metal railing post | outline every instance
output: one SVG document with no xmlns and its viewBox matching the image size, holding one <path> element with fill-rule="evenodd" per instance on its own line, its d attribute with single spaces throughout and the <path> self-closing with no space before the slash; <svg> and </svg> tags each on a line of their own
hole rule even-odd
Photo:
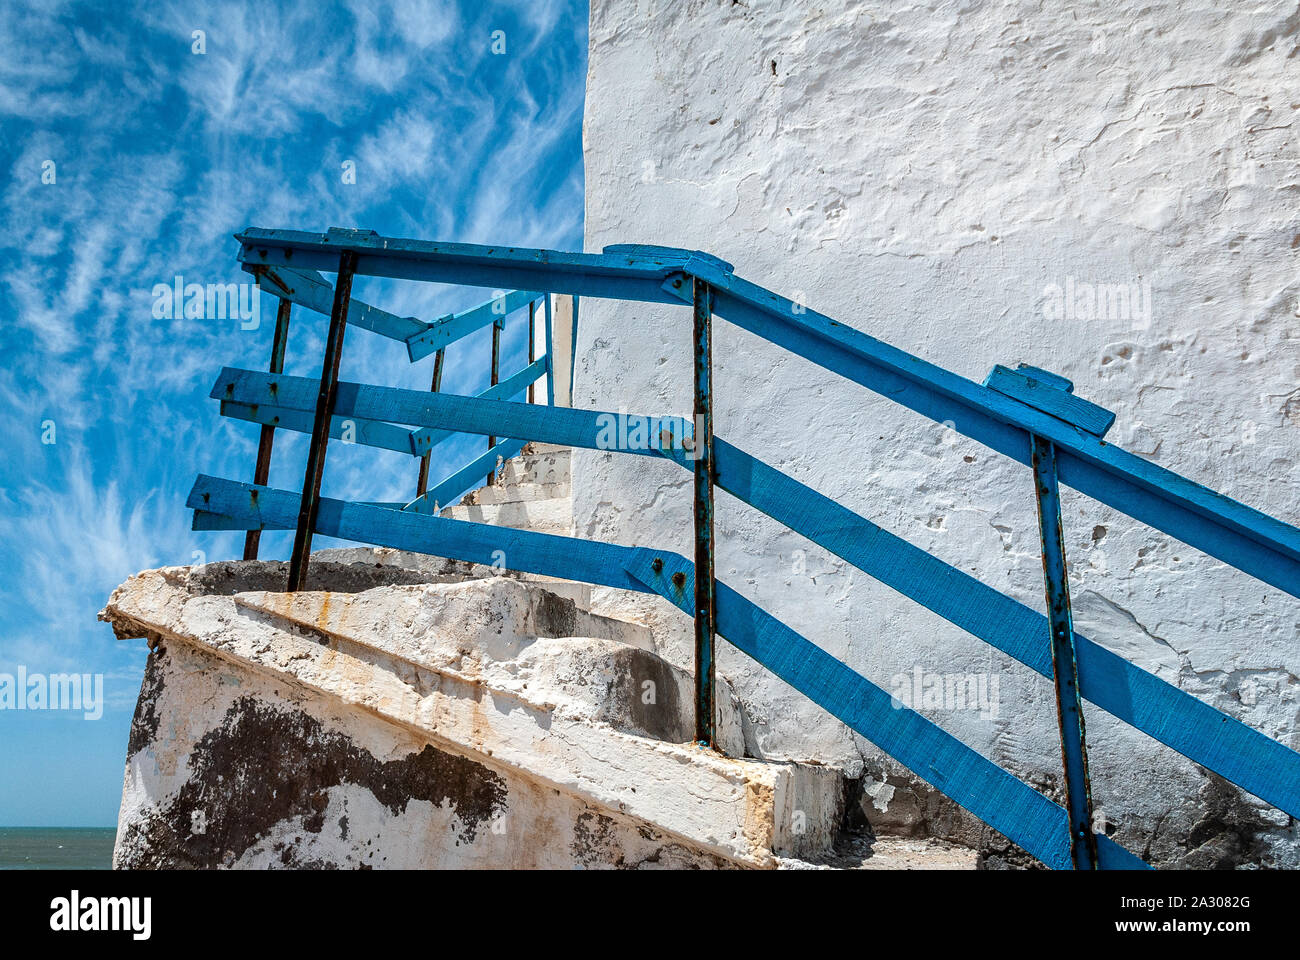
<svg viewBox="0 0 1300 960">
<path fill-rule="evenodd" d="M 353 275 L 357 261 L 356 253 L 344 250 L 341 254 L 324 356 L 297 525 L 288 578 L 288 590 L 295 593 L 305 587 L 313 533 L 319 508 L 319 496 L 331 424 L 337 393 L 337 384 Z"/>
<path fill-rule="evenodd" d="M 546 355 L 547 402 L 549 406 L 556 406 L 556 397 L 554 385 L 554 350 L 552 304 L 553 295 L 549 291 L 544 294 L 544 328 Z"/>
<path fill-rule="evenodd" d="M 428 476 L 431 452 L 427 452 L 421 456 L 417 486 L 416 498 L 424 495 L 427 489 Z M 440 388 L 444 363 L 445 349 L 440 349 L 436 352 L 430 391 L 435 393 L 440 392 Z"/>
<path fill-rule="evenodd" d="M 492 326 L 492 339 L 490 373 L 490 386 L 496 386 L 499 381 L 499 367 L 501 334 L 504 327 L 504 316 L 500 316 L 494 319 Z M 486 482 L 490 487 L 494 482 L 496 473 L 495 467 L 487 475 Z M 491 451 L 496 446 L 496 437 L 489 435 L 488 440 L 488 450 Z"/>
<path fill-rule="evenodd" d="M 280 298 L 278 307 L 269 368 L 269 373 L 278 374 L 283 372 L 283 365 L 291 307 L 290 300 Z M 259 445 L 253 483 L 260 486 L 266 486 L 269 476 L 269 468 L 273 446 L 274 426 L 263 425 L 260 432 Z M 250 530 L 246 532 L 243 560 L 257 560 L 260 544 L 261 530 Z"/>
<path fill-rule="evenodd" d="M 709 747 L 715 746 L 715 679 L 714 632 L 715 624 L 713 454 L 711 381 L 711 318 L 712 292 L 707 284 L 695 277 L 693 293 L 693 351 L 694 433 L 692 451 L 694 464 L 695 610 L 695 734 L 697 742 Z"/>
<path fill-rule="evenodd" d="M 1031 454 L 1040 530 L 1055 687 L 1065 780 L 1066 804 L 1070 828 L 1071 856 L 1076 869 L 1097 869 L 1096 839 L 1092 827 L 1092 810 L 1084 718 L 1079 687 L 1063 534 L 1055 449 L 1051 442 L 1035 435 L 1031 439 Z"/>
<path fill-rule="evenodd" d="M 535 360 L 535 335 L 536 301 L 529 301 L 528 310 L 528 362 L 530 366 Z M 527 390 L 527 402 L 531 404 L 535 403 L 535 381 L 529 383 Z"/>
</svg>

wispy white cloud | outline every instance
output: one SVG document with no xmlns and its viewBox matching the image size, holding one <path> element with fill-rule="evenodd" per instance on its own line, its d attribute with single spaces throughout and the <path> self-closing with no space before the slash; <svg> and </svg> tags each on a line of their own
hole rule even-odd
<svg viewBox="0 0 1300 960">
<path fill-rule="evenodd" d="M 0 370 L 0 428 L 10 455 L 0 459 L 0 602 L 9 618 L 0 633 L 0 663 L 52 669 L 95 666 L 128 692 L 109 705 L 128 711 L 144 654 L 138 644 L 121 644 L 94 618 L 113 586 L 143 567 L 231 555 L 241 535 L 191 532 L 184 500 L 196 472 L 250 477 L 257 429 L 219 416 L 207 392 L 221 365 L 265 366 L 275 303 L 258 329 L 243 330 L 238 320 L 154 318 L 152 289 L 179 274 L 196 283 L 246 282 L 231 234 L 249 224 L 315 229 L 334 225 L 371 227 L 390 235 L 573 248 L 581 245 L 581 122 L 586 5 L 556 2 L 478 3 L 425 0 L 279 4 L 127 1 L 103 12 L 83 3 L 10 5 L 0 42 L 0 168 L 8 173 L 0 208 L 0 324 L 7 352 Z M 402 455 L 333 447 L 325 487 L 336 495 L 398 500 L 413 495 L 417 463 Z M 400 346 L 358 331 L 349 335 L 343 369 L 350 377 L 427 390 L 432 360 L 412 366 Z M 397 313 L 431 318 L 485 299 L 483 290 L 363 279 L 359 294 Z M 317 375 L 325 319 L 295 308 L 288 352 L 289 371 Z M 487 338 L 470 339 L 450 350 L 446 388 L 471 393 L 487 382 Z M 277 433 L 272 484 L 300 485 L 305 439 Z M 466 460 L 484 441 L 474 437 L 441 449 Z M 491 54 L 490 32 L 506 29 L 508 54 Z M 518 324 L 507 327 L 507 353 L 522 349 Z M 191 53 L 192 31 L 205 30 L 206 53 Z M 355 184 L 341 177 L 344 160 L 355 162 Z M 44 423 L 53 422 L 56 443 L 41 443 Z M 268 550 L 280 550 L 284 536 L 267 535 Z"/>
</svg>

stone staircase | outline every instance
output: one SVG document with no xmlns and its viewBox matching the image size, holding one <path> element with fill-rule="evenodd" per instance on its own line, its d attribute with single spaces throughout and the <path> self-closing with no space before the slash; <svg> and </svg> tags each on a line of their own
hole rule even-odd
<svg viewBox="0 0 1300 960">
<path fill-rule="evenodd" d="M 504 462 L 496 474 L 494 484 L 469 492 L 459 504 L 443 508 L 441 516 L 563 535 L 573 535 L 573 519 L 571 450 L 553 445 L 534 443 L 526 446 L 520 456 Z"/>
<path fill-rule="evenodd" d="M 151 651 L 131 733 L 115 861 L 117 867 L 597 867 L 970 868 L 977 854 L 963 847 L 847 830 L 857 798 L 841 770 L 818 763 L 745 759 L 740 700 L 719 677 L 718 753 L 692 744 L 692 676 L 659 655 L 650 626 L 597 611 L 591 586 L 379 548 L 351 548 L 313 553 L 306 591 L 283 594 L 287 564 L 257 560 L 145 571 L 116 589 L 102 615 L 121 637 L 148 637 Z M 497 471 L 497 480 L 441 511 L 443 516 L 563 534 L 573 531 L 571 452 L 533 443 Z"/>
</svg>

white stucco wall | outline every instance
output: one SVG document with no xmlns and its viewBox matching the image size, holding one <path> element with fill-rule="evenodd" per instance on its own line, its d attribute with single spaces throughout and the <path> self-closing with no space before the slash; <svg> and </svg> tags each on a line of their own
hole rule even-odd
<svg viewBox="0 0 1300 960">
<path fill-rule="evenodd" d="M 1300 309 L 1297 135 L 1300 5 L 1158 2 L 1144 5 L 935 2 L 926 3 L 593 0 L 585 136 L 587 250 L 636 241 L 704 249 L 734 263 L 738 274 L 978 382 L 995 363 L 1030 362 L 1071 378 L 1078 394 L 1118 413 L 1108 440 L 1294 524 L 1300 521 Z M 714 338 L 716 433 L 1040 611 L 1044 609 L 1031 479 L 1027 469 L 720 321 Z M 1111 510 L 1066 490 L 1066 528 L 1076 624 L 1082 632 L 1289 746 L 1300 749 L 1300 603 Z M 998 711 L 925 710 L 932 719 L 997 762 L 1050 789 L 1061 763 L 1050 683 L 723 494 L 718 497 L 719 577 L 888 690 L 903 672 L 978 673 L 998 682 Z M 678 414 L 690 411 L 690 310 L 586 300 L 581 304 L 574 406 Z M 1175 860 L 1215 790 L 1191 763 L 1092 708 L 1087 715 L 1095 800 L 1124 837 L 1157 835 L 1156 855 Z M 690 476 L 669 463 L 585 452 L 574 463 L 578 535 L 690 550 Z M 756 720 L 748 736 L 753 753 L 873 763 L 875 749 L 731 649 L 719 658 Z M 1069 284 L 1137 284 L 1149 308 L 1127 318 L 1082 309 L 1055 319 L 1044 291 Z M 1295 861 L 1295 827 L 1284 814 L 1231 801 L 1243 844 Z M 689 662 L 689 623 L 666 612 L 665 654 Z"/>
</svg>

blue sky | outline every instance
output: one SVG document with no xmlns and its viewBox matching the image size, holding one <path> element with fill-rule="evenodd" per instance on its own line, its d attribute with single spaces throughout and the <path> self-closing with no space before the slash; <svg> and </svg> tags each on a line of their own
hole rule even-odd
<svg viewBox="0 0 1300 960">
<path fill-rule="evenodd" d="M 0 458 L 0 671 L 103 673 L 107 707 L 97 721 L 72 712 L 0 710 L 0 825 L 112 825 L 116 821 L 129 723 L 145 659 L 143 641 L 119 641 L 95 618 L 113 587 L 141 568 L 238 557 L 243 536 L 192 532 L 184 500 L 197 472 L 251 480 L 258 428 L 220 418 L 207 394 L 221 365 L 266 367 L 276 302 L 262 296 L 260 325 L 247 331 L 238 320 L 154 319 L 152 289 L 178 275 L 197 283 L 244 282 L 231 234 L 247 225 L 315 230 L 333 226 L 364 227 L 392 236 L 581 249 L 583 188 L 581 150 L 587 20 L 586 3 L 551 0 L 517 2 L 198 3 L 18 4 L 0 0 L 0 161 L 7 172 L 2 209 L 0 428 L 8 455 Z M 323 490 L 327 496 L 393 500 L 413 497 L 417 463 L 400 455 L 332 444 Z M 348 379 L 427 389 L 433 359 L 410 365 L 401 346 L 355 329 L 348 336 L 341 373 Z M 358 278 L 353 294 L 396 313 L 429 319 L 487 299 L 485 291 Z M 326 319 L 295 309 L 286 362 L 289 373 L 318 376 Z M 485 332 L 450 349 L 444 389 L 468 393 L 486 385 L 488 342 Z M 272 486 L 301 487 L 305 442 L 277 434 Z M 503 371 L 518 370 L 526 346 L 517 316 L 507 328 Z M 264 534 L 262 556 L 286 557 L 291 534 Z M 462 463 L 484 442 L 475 437 L 452 452 Z M 492 52 L 497 30 L 503 31 L 504 53 Z M 195 30 L 202 30 L 205 53 L 195 53 Z M 355 168 L 355 183 L 344 183 L 347 161 Z"/>
</svg>

